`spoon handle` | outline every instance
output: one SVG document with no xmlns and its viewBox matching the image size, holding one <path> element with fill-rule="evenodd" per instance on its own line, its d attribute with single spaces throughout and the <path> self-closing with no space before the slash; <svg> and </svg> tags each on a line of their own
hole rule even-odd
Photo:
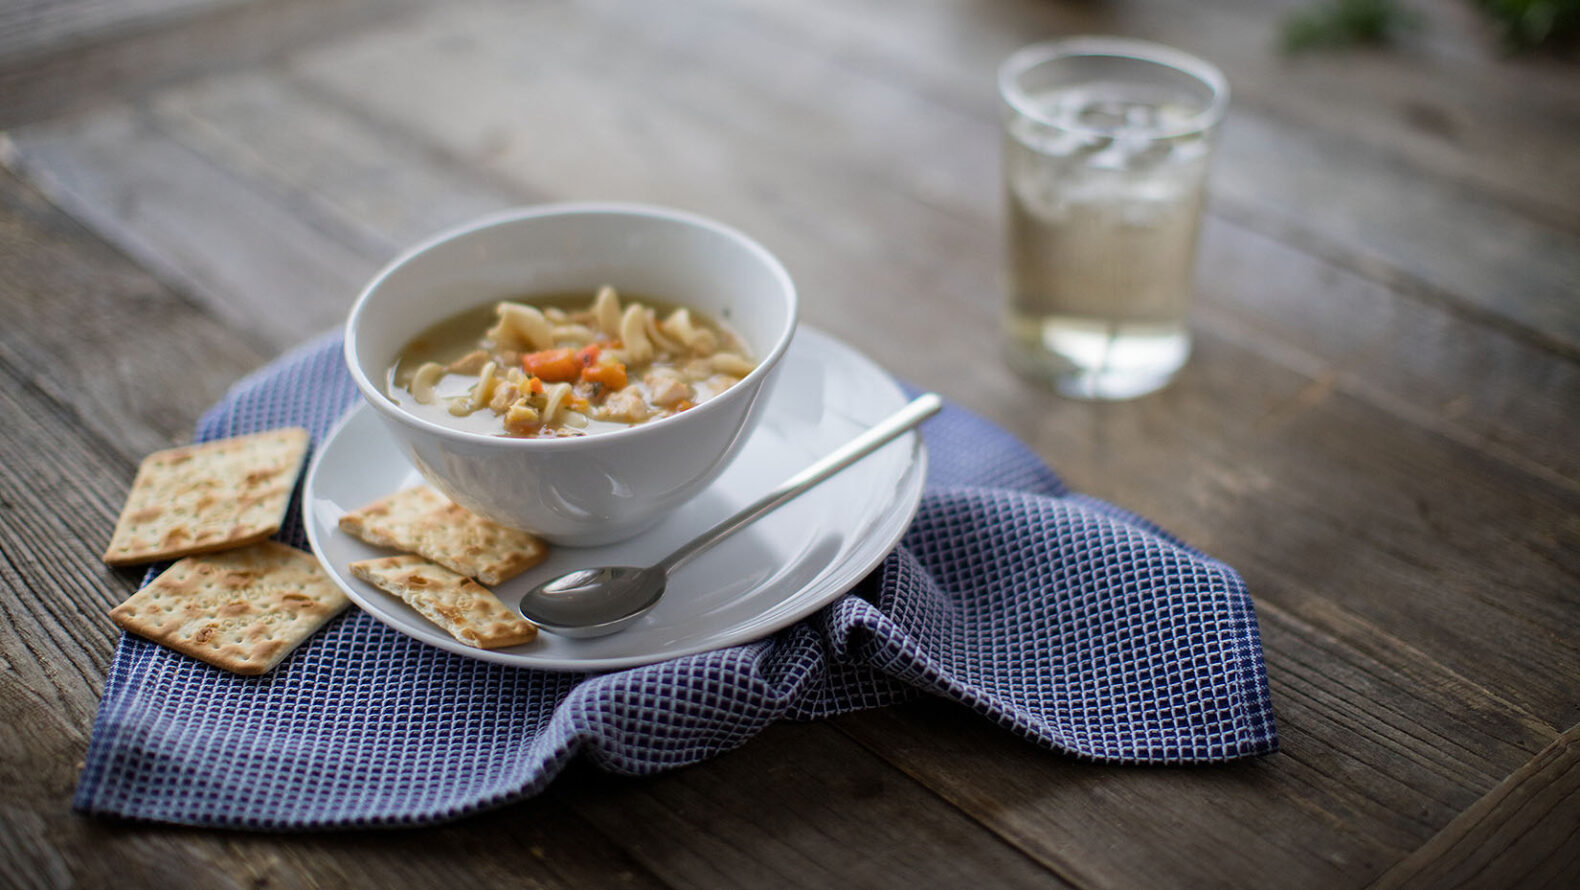
<svg viewBox="0 0 1580 890">
<path fill-rule="evenodd" d="M 675 551 L 657 567 L 669 573 L 721 540 L 787 501 L 797 496 L 911 429 L 940 410 L 942 402 L 938 394 L 926 393 L 913 400 L 901 409 L 831 453 L 802 470 L 756 501 L 716 525 Z"/>
</svg>

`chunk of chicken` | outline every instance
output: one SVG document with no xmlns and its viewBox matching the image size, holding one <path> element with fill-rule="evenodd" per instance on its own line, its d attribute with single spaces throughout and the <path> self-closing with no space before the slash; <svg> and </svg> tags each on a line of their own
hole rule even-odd
<svg viewBox="0 0 1580 890">
<path fill-rule="evenodd" d="M 520 387 L 515 383 L 508 380 L 496 386 L 489 403 L 489 407 L 496 415 L 503 414 L 521 397 Z"/>
<path fill-rule="evenodd" d="M 483 350 L 475 350 L 448 364 L 445 369 L 449 373 L 468 375 L 477 375 L 490 360 L 489 354 Z"/>
<path fill-rule="evenodd" d="M 507 432 L 516 435 L 525 435 L 537 429 L 540 423 L 540 417 L 538 412 L 527 404 L 525 399 L 520 399 L 508 408 L 504 416 L 504 426 Z"/>
<path fill-rule="evenodd" d="M 650 414 L 650 409 L 636 388 L 630 386 L 609 394 L 595 412 L 596 419 L 614 422 L 639 423 L 646 420 Z"/>
<path fill-rule="evenodd" d="M 651 372 L 644 377 L 644 382 L 650 390 L 652 403 L 660 407 L 669 408 L 681 401 L 693 398 L 692 388 L 685 382 L 672 375 L 652 373 Z"/>
</svg>

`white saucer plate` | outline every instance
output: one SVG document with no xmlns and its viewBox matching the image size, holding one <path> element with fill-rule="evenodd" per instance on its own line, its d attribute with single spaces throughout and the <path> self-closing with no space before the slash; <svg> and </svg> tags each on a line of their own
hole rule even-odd
<svg viewBox="0 0 1580 890">
<path fill-rule="evenodd" d="M 612 636 L 578 640 L 541 632 L 531 644 L 486 651 L 461 644 L 395 597 L 351 576 L 349 563 L 390 554 L 339 531 L 338 521 L 345 512 L 422 480 L 369 407 L 360 404 L 343 418 L 318 449 L 304 484 L 304 521 L 311 547 L 335 582 L 365 611 L 396 630 L 437 647 L 479 659 L 532 668 L 575 671 L 603 671 L 640 665 L 757 640 L 800 620 L 838 598 L 878 565 L 904 534 L 920 503 L 927 463 L 925 447 L 915 431 L 887 445 L 691 561 L 672 576 L 665 598 L 640 621 Z M 591 548 L 556 547 L 542 564 L 493 589 L 512 609 L 526 591 L 540 582 L 580 567 L 651 564 L 905 404 L 906 396 L 889 376 L 859 352 L 828 335 L 804 325 L 797 332 L 762 419 L 734 461 L 715 482 L 654 529 L 623 543 Z"/>
</svg>

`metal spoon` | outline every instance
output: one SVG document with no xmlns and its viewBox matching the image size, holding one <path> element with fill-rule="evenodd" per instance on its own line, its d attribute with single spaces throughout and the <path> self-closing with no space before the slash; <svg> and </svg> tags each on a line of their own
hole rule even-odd
<svg viewBox="0 0 1580 890">
<path fill-rule="evenodd" d="M 543 629 L 567 637 L 595 637 L 615 633 L 653 608 L 664 594 L 670 573 L 702 552 L 787 501 L 795 497 L 919 424 L 941 408 L 941 398 L 928 392 L 835 451 L 790 478 L 765 495 L 677 549 L 658 564 L 646 568 L 626 566 L 602 567 L 573 571 L 539 585 L 524 595 L 518 607 L 522 615 Z"/>
</svg>

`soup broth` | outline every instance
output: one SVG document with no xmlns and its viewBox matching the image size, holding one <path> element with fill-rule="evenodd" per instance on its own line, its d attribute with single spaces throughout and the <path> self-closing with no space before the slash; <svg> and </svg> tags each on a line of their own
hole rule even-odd
<svg viewBox="0 0 1580 890">
<path fill-rule="evenodd" d="M 741 339 L 723 325 L 683 306 L 642 296 L 624 296 L 606 285 L 590 298 L 585 292 L 546 295 L 482 305 L 457 314 L 426 329 L 404 347 L 389 372 L 385 391 L 404 409 L 431 422 L 472 433 L 523 438 L 572 437 L 622 429 L 676 415 L 720 394 L 756 367 Z"/>
</svg>

